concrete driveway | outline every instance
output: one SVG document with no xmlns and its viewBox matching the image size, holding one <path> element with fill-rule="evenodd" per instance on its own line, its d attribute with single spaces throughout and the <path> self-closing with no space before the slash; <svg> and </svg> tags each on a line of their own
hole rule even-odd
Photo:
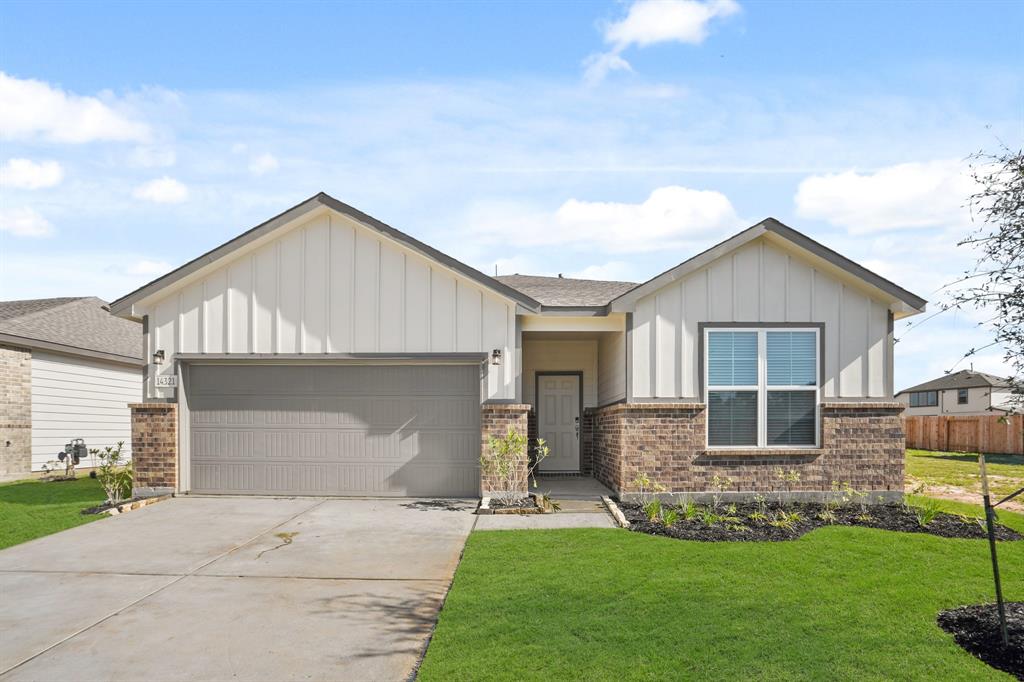
<svg viewBox="0 0 1024 682">
<path fill-rule="evenodd" d="M 421 655 L 473 523 L 472 503 L 453 500 L 353 500 L 298 498 L 185 498 L 175 499 L 0 551 L 0 680 L 401 680 L 407 678 Z"/>
</svg>

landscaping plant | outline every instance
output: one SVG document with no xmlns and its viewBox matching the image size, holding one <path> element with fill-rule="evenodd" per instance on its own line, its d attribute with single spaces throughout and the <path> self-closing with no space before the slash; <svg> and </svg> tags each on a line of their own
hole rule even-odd
<svg viewBox="0 0 1024 682">
<path fill-rule="evenodd" d="M 102 450 L 94 449 L 90 451 L 98 460 L 99 464 L 96 470 L 96 477 L 106 494 L 108 504 L 114 506 L 131 497 L 133 475 L 132 462 L 124 458 L 122 453 L 124 442 L 117 442 L 115 447 L 107 446 Z"/>
<path fill-rule="evenodd" d="M 551 453 L 543 439 L 537 439 L 532 462 L 529 453 L 528 438 L 510 425 L 506 435 L 500 438 L 491 435 L 488 442 L 489 455 L 481 455 L 480 462 L 483 475 L 494 479 L 499 489 L 492 494 L 498 501 L 509 505 L 513 504 L 525 496 L 531 479 L 536 487 L 535 468 Z"/>
</svg>

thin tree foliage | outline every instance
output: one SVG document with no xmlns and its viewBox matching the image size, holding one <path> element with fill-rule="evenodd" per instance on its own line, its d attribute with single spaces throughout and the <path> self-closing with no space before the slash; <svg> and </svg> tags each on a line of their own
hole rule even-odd
<svg viewBox="0 0 1024 682">
<path fill-rule="evenodd" d="M 963 357 L 969 358 L 984 348 L 998 345 L 1004 349 L 1006 363 L 1012 368 L 1013 376 L 1009 377 L 1014 403 L 1024 404 L 1024 150 L 1014 151 L 1004 146 L 996 155 L 980 152 L 969 157 L 971 174 L 979 190 L 968 199 L 972 214 L 979 227 L 958 245 L 975 249 L 977 257 L 974 267 L 951 284 L 949 307 L 959 309 L 971 307 L 989 313 L 981 325 L 988 327 L 992 334 L 992 344 L 968 350 Z"/>
</svg>

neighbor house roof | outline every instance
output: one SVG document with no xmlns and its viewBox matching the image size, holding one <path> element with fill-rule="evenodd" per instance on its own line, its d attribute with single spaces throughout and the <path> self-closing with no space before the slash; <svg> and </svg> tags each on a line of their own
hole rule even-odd
<svg viewBox="0 0 1024 682">
<path fill-rule="evenodd" d="M 906 314 L 915 314 L 924 310 L 927 301 L 803 234 L 773 218 L 769 217 L 645 282 L 621 294 L 610 303 L 611 311 L 627 311 L 637 300 L 707 265 L 718 258 L 762 236 L 771 235 L 803 250 L 841 270 L 861 280 L 907 306 Z"/>
<path fill-rule="evenodd" d="M 0 343 L 109 360 L 136 365 L 143 365 L 143 341 L 141 324 L 114 316 L 105 302 L 97 297 L 67 297 L 0 302 Z"/>
<path fill-rule="evenodd" d="M 612 299 L 635 287 L 636 283 L 626 282 L 582 279 L 514 274 L 497 276 L 497 280 L 531 297 L 547 307 L 599 307 L 607 305 Z"/>
<path fill-rule="evenodd" d="M 131 305 L 186 277 L 242 247 L 319 208 L 325 206 L 352 219 L 371 230 L 378 232 L 492 290 L 516 301 L 526 307 L 535 310 L 539 308 L 539 302 L 519 291 L 510 287 L 371 216 L 320 191 L 314 196 L 194 259 L 111 303 L 112 312 L 119 315 L 131 315 Z"/>
<path fill-rule="evenodd" d="M 993 375 L 971 370 L 963 370 L 958 372 L 916 385 L 899 391 L 897 395 L 910 392 L 943 390 L 980 387 L 1010 387 L 1010 380 Z"/>
</svg>

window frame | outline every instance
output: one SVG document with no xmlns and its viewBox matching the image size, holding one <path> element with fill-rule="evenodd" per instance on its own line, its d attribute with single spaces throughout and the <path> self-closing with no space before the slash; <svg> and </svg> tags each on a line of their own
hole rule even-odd
<svg viewBox="0 0 1024 682">
<path fill-rule="evenodd" d="M 702 326 L 702 358 L 703 370 L 701 379 L 704 399 L 707 406 L 710 391 L 734 391 L 757 392 L 757 445 L 713 445 L 709 444 L 710 420 L 705 419 L 705 448 L 709 450 L 815 450 L 821 448 L 821 434 L 822 342 L 822 326 L 778 325 L 767 324 L 758 326 L 718 325 L 708 323 Z M 813 332 L 815 336 L 815 381 L 813 386 L 805 385 L 767 386 L 767 336 L 768 332 Z M 767 445 L 767 395 L 769 391 L 798 391 L 809 392 L 813 389 L 815 394 L 814 445 Z M 708 384 L 709 366 L 709 334 L 713 332 L 753 332 L 757 334 L 757 385 L 742 386 L 738 385 L 713 385 Z"/>
<path fill-rule="evenodd" d="M 957 390 L 957 405 L 967 405 L 969 402 L 969 388 L 961 388 Z"/>
</svg>

